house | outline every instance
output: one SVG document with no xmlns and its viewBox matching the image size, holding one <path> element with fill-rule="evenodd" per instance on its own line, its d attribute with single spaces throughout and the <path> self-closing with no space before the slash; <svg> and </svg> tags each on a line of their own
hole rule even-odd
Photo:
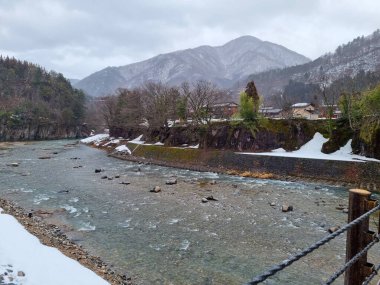
<svg viewBox="0 0 380 285">
<path fill-rule="evenodd" d="M 233 115 L 238 112 L 238 107 L 240 106 L 236 103 L 232 102 L 224 102 L 222 103 L 218 103 L 211 106 L 212 112 L 214 116 L 214 118 L 221 119 L 227 119 L 231 117 Z"/>
<path fill-rule="evenodd" d="M 331 112 L 332 110 L 331 118 L 334 119 L 340 118 L 342 116 L 342 112 L 341 112 L 336 104 L 332 105 L 328 105 L 324 104 L 319 107 L 319 118 L 329 118 L 329 112 Z"/>
<path fill-rule="evenodd" d="M 302 118 L 310 120 L 317 120 L 318 118 L 318 114 L 316 110 L 314 105 L 310 103 L 296 103 L 291 106 L 291 109 L 292 117 L 297 118 Z"/>
<path fill-rule="evenodd" d="M 259 109 L 259 113 L 263 116 L 269 118 L 282 118 L 282 109 L 278 109 L 273 107 L 260 107 Z"/>
</svg>

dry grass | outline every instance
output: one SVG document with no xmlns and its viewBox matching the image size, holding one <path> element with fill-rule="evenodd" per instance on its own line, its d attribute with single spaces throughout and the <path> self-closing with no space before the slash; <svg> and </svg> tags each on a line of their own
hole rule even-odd
<svg viewBox="0 0 380 285">
<path fill-rule="evenodd" d="M 258 172 L 244 171 L 230 170 L 226 173 L 230 175 L 235 175 L 243 177 L 257 178 L 262 179 L 272 179 L 277 177 L 272 173 L 264 172 Z"/>
</svg>

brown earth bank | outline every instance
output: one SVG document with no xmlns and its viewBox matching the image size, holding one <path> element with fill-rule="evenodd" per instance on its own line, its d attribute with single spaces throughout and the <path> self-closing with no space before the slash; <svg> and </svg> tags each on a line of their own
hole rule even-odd
<svg viewBox="0 0 380 285">
<path fill-rule="evenodd" d="M 57 248 L 65 255 L 79 262 L 84 266 L 93 271 L 98 275 L 109 282 L 113 285 L 133 285 L 131 278 L 114 271 L 110 266 L 97 257 L 91 255 L 81 246 L 76 244 L 67 237 L 58 226 L 45 222 L 45 218 L 48 219 L 53 213 L 46 211 L 36 211 L 28 213 L 23 210 L 23 209 L 8 201 L 0 198 L 0 206 L 4 211 L 4 213 L 9 214 L 16 218 L 25 228 L 29 232 L 38 238 L 42 244 Z"/>
</svg>

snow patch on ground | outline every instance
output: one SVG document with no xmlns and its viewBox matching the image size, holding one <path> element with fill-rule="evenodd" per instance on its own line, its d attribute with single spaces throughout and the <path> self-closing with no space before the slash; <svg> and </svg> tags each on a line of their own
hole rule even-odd
<svg viewBox="0 0 380 285">
<path fill-rule="evenodd" d="M 110 141 L 107 143 L 103 145 L 106 146 L 107 146 L 111 144 L 119 144 L 120 142 L 120 140 L 119 139 L 115 139 Z"/>
<path fill-rule="evenodd" d="M 299 150 L 291 152 L 287 152 L 282 148 L 271 151 L 273 152 L 257 153 L 238 153 L 241 154 L 255 155 L 270 156 L 293 157 L 299 158 L 322 159 L 326 160 L 349 161 L 362 162 L 369 161 L 373 161 L 380 162 L 380 160 L 352 154 L 352 149 L 351 144 L 352 140 L 349 140 L 346 145 L 342 147 L 337 151 L 331 154 L 326 154 L 321 152 L 322 146 L 329 139 L 324 138 L 321 134 L 317 132 L 312 139 L 300 148 Z"/>
<path fill-rule="evenodd" d="M 121 145 L 117 147 L 114 149 L 118 152 L 128 152 L 126 153 L 131 154 L 131 152 L 129 148 L 125 145 Z"/>
<path fill-rule="evenodd" d="M 57 285 L 78 284 L 104 285 L 109 284 L 90 270 L 86 268 L 76 261 L 67 257 L 58 250 L 41 244 L 39 240 L 24 229 L 22 225 L 13 217 L 7 214 L 3 214 L 0 208 L 0 227 L 1 231 L 0 240 L 0 274 L 7 269 L 13 270 L 13 284 L 34 285 L 49 285 L 53 284 Z M 17 276 L 18 271 L 24 271 L 25 277 Z"/>
<path fill-rule="evenodd" d="M 82 143 L 98 143 L 109 138 L 109 135 L 107 134 L 96 134 L 98 135 L 91 136 L 87 138 L 81 140 Z"/>
<path fill-rule="evenodd" d="M 141 138 L 144 136 L 142 135 L 141 135 L 136 138 L 128 142 L 135 144 L 143 144 L 146 142 L 141 140 Z"/>
<path fill-rule="evenodd" d="M 192 146 L 188 146 L 188 148 L 197 149 L 199 148 L 199 144 Z"/>
</svg>

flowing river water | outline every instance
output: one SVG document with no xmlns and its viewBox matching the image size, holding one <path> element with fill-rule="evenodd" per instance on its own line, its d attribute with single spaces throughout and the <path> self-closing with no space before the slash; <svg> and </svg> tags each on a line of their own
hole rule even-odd
<svg viewBox="0 0 380 285">
<path fill-rule="evenodd" d="M 272 265 L 283 260 L 325 236 L 329 227 L 344 224 L 348 215 L 335 208 L 340 204 L 347 205 L 348 189 L 317 184 L 254 179 L 190 171 L 152 165 L 143 165 L 107 157 L 106 152 L 78 144 L 72 146 L 73 141 L 48 141 L 44 142 L 10 144 L 5 148 L 0 148 L 0 196 L 16 203 L 27 210 L 61 210 L 56 222 L 65 229 L 67 235 L 83 246 L 93 254 L 101 257 L 120 271 L 129 275 L 136 284 L 243 284 Z M 264 284 L 319 284 L 343 264 L 345 253 L 345 239 L 343 235 L 269 280 Z M 284 213 L 280 211 L 283 204 L 293 205 L 295 211 Z M 165 185 L 165 181 L 171 177 L 177 177 L 177 185 Z M 218 200 L 202 204 L 201 199 L 211 195 Z M 149 193 L 150 189 L 157 185 L 161 186 L 162 193 Z M 101 179 L 102 175 L 121 176 L 112 180 Z M 103 173 L 94 173 L 95 168 L 105 169 Z M 7 166 L 18 161 L 19 167 Z M 51 159 L 38 159 L 49 155 Z M 119 182 L 131 182 L 125 186 Z M 340 278 L 336 284 L 343 284 Z"/>
</svg>

